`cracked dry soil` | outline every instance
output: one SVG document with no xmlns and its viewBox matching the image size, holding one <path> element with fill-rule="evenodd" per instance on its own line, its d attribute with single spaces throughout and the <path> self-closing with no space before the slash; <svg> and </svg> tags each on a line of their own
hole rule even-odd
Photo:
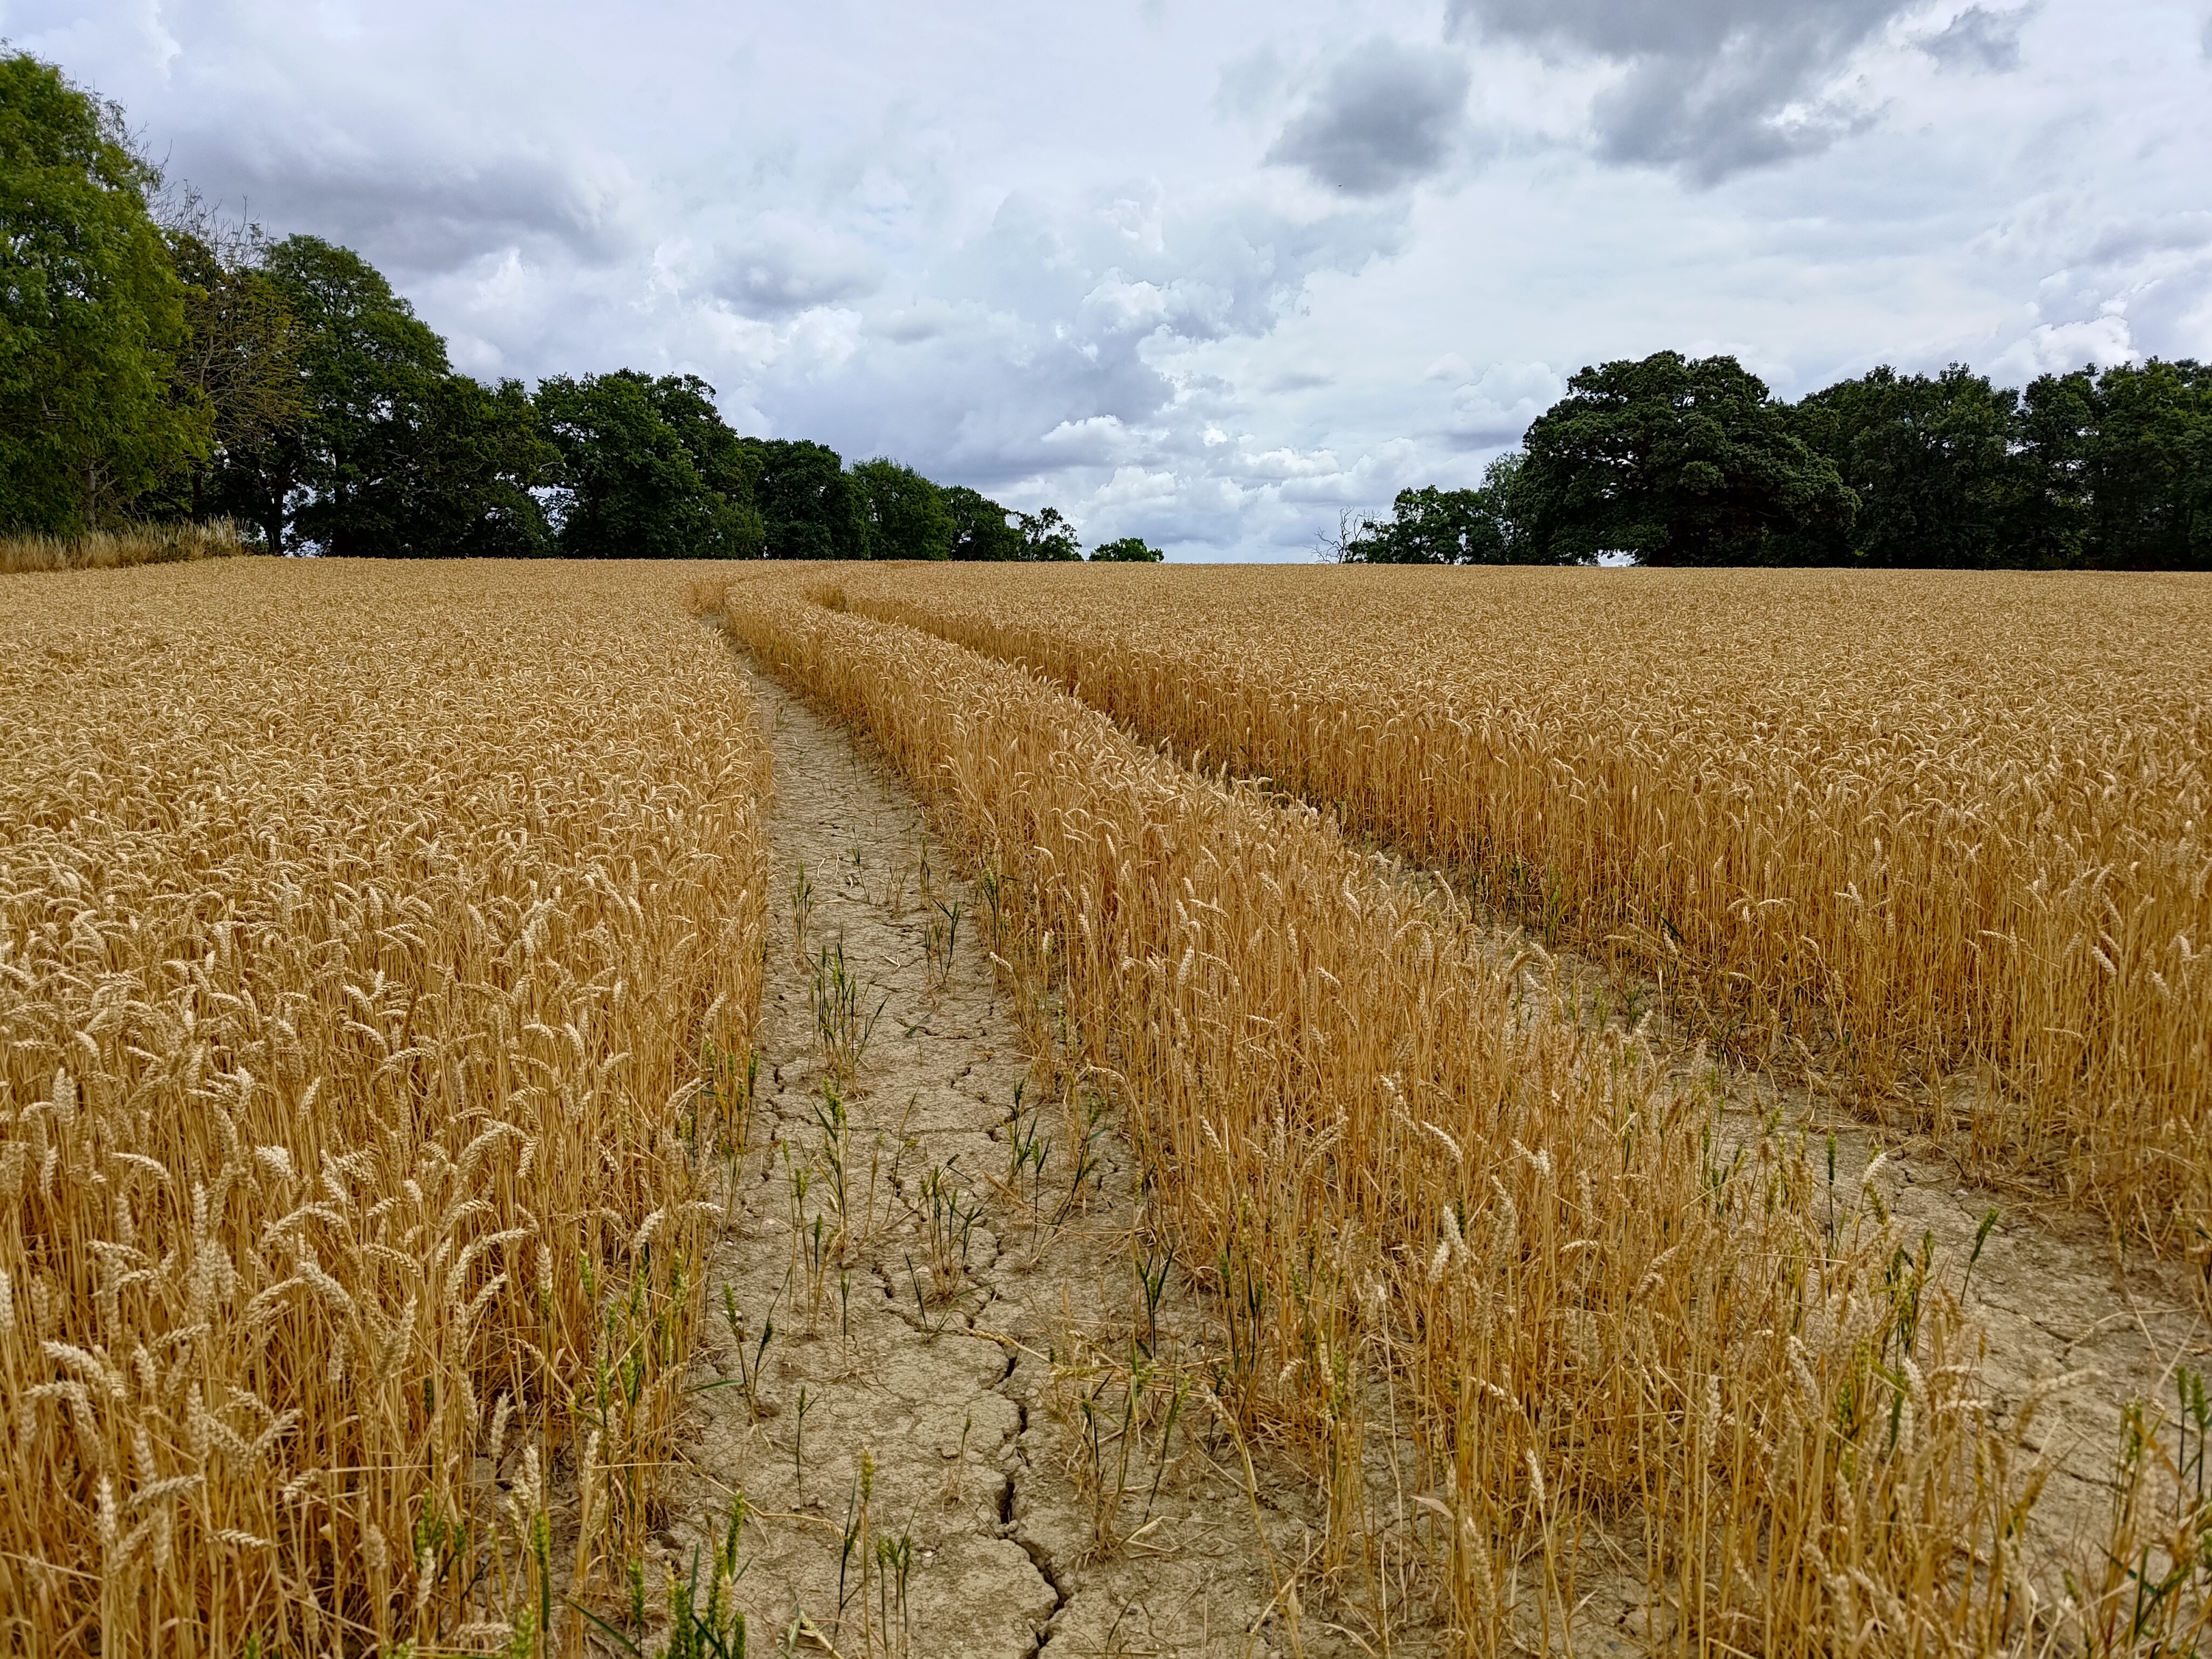
<svg viewBox="0 0 2212 1659">
<path fill-rule="evenodd" d="M 1032 1060 L 985 950 L 984 908 L 931 838 L 915 797 L 866 745 L 763 676 L 752 675 L 775 751 L 768 969 L 757 1043 L 762 1054 L 747 1152 L 737 1163 L 692 1375 L 692 1430 L 661 1553 L 680 1578 L 712 1555 L 738 1492 L 748 1508 L 733 1590 L 755 1640 L 805 1651 L 1010 1659 L 1036 1652 L 1263 1655 L 1289 1649 L 1301 1612 L 1293 1584 L 1320 1534 L 1303 1486 L 1261 1459 L 1255 1482 L 1194 1389 L 1168 1437 L 1166 1375 L 1126 1411 L 1131 1333 L 1140 1328 L 1164 1361 L 1201 1330 L 1201 1314 L 1176 1278 L 1147 1321 L 1133 1238 L 1135 1160 L 1109 1121 L 1069 1110 L 1047 1059 Z M 859 1063 L 840 1079 L 819 1033 L 817 1002 L 834 994 L 839 951 L 858 1020 L 875 1020 Z M 1078 1394 L 1094 1391 L 1102 1455 L 1091 1460 Z M 1318 1655 L 1337 1645 L 1310 1623 L 1300 1646 Z M 1041 1180 L 1018 1152 L 1047 1145 Z M 1085 1139 L 1092 1167 L 1070 1198 Z M 1102 1464 L 1115 1504 L 1085 1472 Z M 862 1517 L 863 1461 L 873 1467 Z"/>
</svg>

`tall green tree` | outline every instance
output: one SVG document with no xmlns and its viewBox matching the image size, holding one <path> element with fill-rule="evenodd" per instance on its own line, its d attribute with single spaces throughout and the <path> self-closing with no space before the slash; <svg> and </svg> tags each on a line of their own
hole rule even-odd
<svg viewBox="0 0 2212 1659">
<path fill-rule="evenodd" d="M 384 557 L 541 556 L 555 552 L 554 538 L 538 495 L 559 477 L 560 453 L 544 432 L 537 412 L 522 384 L 511 379 L 488 388 L 466 375 L 429 378 L 397 401 L 388 417 L 368 428 L 357 458 L 360 475 L 348 506 L 343 550 Z"/>
<path fill-rule="evenodd" d="M 956 561 L 1010 561 L 1020 558 L 1023 546 L 1021 533 L 1009 523 L 1009 510 L 972 489 L 962 486 L 941 486 L 941 494 L 954 524 L 951 557 Z"/>
<path fill-rule="evenodd" d="M 207 403 L 177 385 L 177 356 L 187 341 L 183 289 L 148 204 L 159 175 L 129 144 L 120 110 L 70 84 L 55 68 L 22 53 L 0 58 L 0 527 L 69 533 L 112 520 L 165 476 L 206 453 L 210 441 Z"/>
<path fill-rule="evenodd" d="M 1955 363 L 1938 375 L 1900 374 L 1886 365 L 1806 397 L 1790 410 L 1790 429 L 1832 465 L 1859 505 L 1849 521 L 1822 514 L 1787 540 L 1795 562 L 1859 563 L 1886 567 L 1984 568 L 2013 562 L 2024 472 L 2014 453 L 2018 396 Z"/>
<path fill-rule="evenodd" d="M 761 517 L 750 500 L 752 471 L 742 442 L 723 425 L 711 402 L 712 389 L 693 376 L 654 378 L 624 369 L 597 376 L 548 378 L 538 388 L 537 408 L 559 459 L 556 493 L 559 551 L 575 557 L 757 557 L 764 542 Z"/>
<path fill-rule="evenodd" d="M 1034 514 L 1024 513 L 1016 515 L 1021 543 L 1020 559 L 1030 562 L 1066 562 L 1080 560 L 1082 556 L 1073 527 L 1056 508 L 1048 506 Z"/>
<path fill-rule="evenodd" d="M 163 515 L 199 520 L 219 515 L 242 518 L 268 531 L 254 484 L 254 459 L 279 441 L 296 441 L 306 419 L 306 404 L 299 356 L 301 331 L 281 287 L 264 267 L 266 242 L 255 228 L 222 225 L 194 200 L 165 226 L 172 263 L 183 283 L 187 337 L 177 357 L 176 395 L 204 401 L 211 421 L 212 451 L 165 483 L 154 509 Z"/>
<path fill-rule="evenodd" d="M 2013 443 L 2020 481 L 2007 538 L 2012 562 L 2045 568 L 2074 568 L 2082 562 L 2087 549 L 2090 509 L 2086 457 L 2098 417 L 2095 376 L 2087 369 L 2038 377 L 2021 394 L 2014 413 Z"/>
<path fill-rule="evenodd" d="M 1401 490 L 1389 518 L 1360 520 L 1347 526 L 1332 556 L 1346 562 L 1393 563 L 1496 564 L 1534 562 L 1534 543 L 1521 529 L 1516 495 L 1523 457 L 1516 450 L 1494 459 L 1486 469 L 1482 483 L 1475 489 L 1443 489 L 1431 486 Z"/>
<path fill-rule="evenodd" d="M 276 431 L 233 461 L 233 489 L 252 506 L 271 550 L 285 550 L 301 539 L 331 555 L 375 555 L 392 552 L 389 474 L 402 447 L 402 434 L 427 424 L 417 408 L 451 373 L 443 341 L 368 260 L 351 250 L 301 234 L 270 246 L 263 267 L 294 319 L 298 380 L 306 416 L 295 428 Z"/>
<path fill-rule="evenodd" d="M 1849 526 L 1857 504 L 1832 464 L 1793 434 L 1763 382 L 1727 356 L 1693 361 L 1664 350 L 1638 362 L 1620 361 L 1583 369 L 1570 381 L 1570 393 L 1533 422 L 1524 440 L 1525 458 L 1513 489 L 1533 558 L 1542 562 L 1586 562 L 1614 550 L 1656 566 L 1789 562 L 1802 538 Z"/>
<path fill-rule="evenodd" d="M 757 465 L 757 501 L 764 528 L 766 556 L 774 558 L 854 559 L 866 557 L 867 528 L 854 483 L 835 449 L 811 441 L 750 439 L 742 441 Z"/>
<path fill-rule="evenodd" d="M 867 557 L 880 559 L 945 560 L 951 556 L 957 525 L 940 489 L 911 468 L 884 457 L 854 465 L 850 473 L 866 528 Z"/>
<path fill-rule="evenodd" d="M 2081 444 L 2080 489 L 2087 504 L 2084 561 L 2101 568 L 2136 569 L 2212 569 L 2212 369 L 2192 360 L 2154 361 L 2106 368 L 2095 380 L 2091 422 Z"/>
</svg>

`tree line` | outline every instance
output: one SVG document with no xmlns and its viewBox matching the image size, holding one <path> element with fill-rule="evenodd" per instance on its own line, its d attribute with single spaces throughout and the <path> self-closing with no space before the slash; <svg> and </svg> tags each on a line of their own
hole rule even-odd
<svg viewBox="0 0 2212 1659">
<path fill-rule="evenodd" d="M 1881 368 L 1788 404 L 1731 356 L 1692 359 L 1665 352 L 1583 368 L 1513 450 L 1492 463 L 1477 489 L 1401 490 L 1388 516 L 1345 520 L 1324 555 L 1358 562 L 1589 564 L 1609 554 L 1650 565 L 1858 565 L 1891 568 L 2212 569 L 2212 368 L 2187 359 L 2041 375 L 2022 391 L 1998 387 L 1960 364 L 1932 376 Z"/>
<path fill-rule="evenodd" d="M 131 142 L 121 110 L 70 85 L 55 68 L 21 54 L 0 58 L 0 533 L 74 534 L 131 521 L 240 521 L 269 550 L 412 557 L 455 555 L 1071 560 L 1083 557 L 1074 527 L 1054 507 L 1018 514 L 969 488 L 939 485 L 887 457 L 849 464 L 826 445 L 737 434 L 699 378 L 629 371 L 484 384 L 453 370 L 445 342 L 361 255 L 307 234 L 272 240 L 163 192 L 161 175 Z M 2015 392 L 1957 364 L 1934 376 L 1880 368 L 1788 404 L 1735 360 L 1666 352 L 1586 368 L 1475 489 L 1401 490 L 1388 515 L 1343 519 L 1324 554 L 1362 562 L 1717 564 L 2212 569 L 2212 369 L 2187 359 L 2045 375 Z M 1159 550 L 1127 538 L 1091 550 L 1092 560 L 1158 561 Z"/>
<path fill-rule="evenodd" d="M 235 520 L 270 550 L 385 556 L 510 556 L 1075 560 L 1084 557 L 1074 528 L 1054 507 L 1020 514 L 967 487 L 939 485 L 889 458 L 848 464 L 823 444 L 740 436 L 720 418 L 712 387 L 694 375 L 615 372 L 486 385 L 453 368 L 446 343 L 359 253 L 308 234 L 271 240 L 250 227 L 226 225 L 188 196 L 174 198 L 130 138 L 120 108 L 72 87 L 56 68 L 21 53 L 0 59 L 0 533 L 76 534 L 131 521 Z M 1160 551 L 1128 537 L 1092 549 L 1091 560 L 1158 562 Z"/>
</svg>

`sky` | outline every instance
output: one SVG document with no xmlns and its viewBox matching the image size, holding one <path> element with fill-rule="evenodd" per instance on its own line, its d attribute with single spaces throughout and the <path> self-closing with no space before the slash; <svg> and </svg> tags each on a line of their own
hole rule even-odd
<svg viewBox="0 0 2212 1659">
<path fill-rule="evenodd" d="M 635 369 L 703 376 L 736 428 L 895 458 L 1020 509 L 1060 507 L 1089 544 L 1134 534 L 1181 558 L 1310 559 L 1320 538 L 1411 484 L 1469 485 L 1584 365 L 1659 350 L 1732 354 L 1788 398 L 1884 362 L 1917 371 L 1963 361 L 2007 385 L 2080 364 L 2212 354 L 2212 0 L 1901 3 L 1899 0 L 1095 1 L 1087 5 L 520 0 L 0 0 L 0 36 L 121 106 L 149 154 L 226 215 L 358 249 L 447 337 L 456 368 L 484 379 Z"/>
</svg>

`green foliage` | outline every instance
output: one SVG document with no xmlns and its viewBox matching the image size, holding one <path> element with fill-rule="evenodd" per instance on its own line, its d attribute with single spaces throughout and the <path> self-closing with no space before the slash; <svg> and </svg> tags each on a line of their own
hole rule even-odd
<svg viewBox="0 0 2212 1659">
<path fill-rule="evenodd" d="M 444 344 L 372 264 L 352 251 L 309 235 L 294 235 L 269 248 L 264 268 L 297 323 L 296 354 L 306 417 L 299 427 L 257 450 L 247 463 L 254 473 L 252 494 L 267 503 L 276 550 L 292 544 L 292 530 L 328 555 L 389 553 L 397 485 L 386 476 L 404 445 L 392 426 L 405 427 L 434 385 L 450 373 Z"/>
<path fill-rule="evenodd" d="M 2086 561 L 2099 568 L 2135 569 L 2212 569 L 2212 368 L 2191 360 L 2107 368 L 2095 382 L 2092 424 L 2081 440 L 2080 491 L 2086 499 Z"/>
<path fill-rule="evenodd" d="M 1149 546 L 1140 538 L 1128 537 L 1106 542 L 1093 550 L 1089 556 L 1091 562 L 1159 562 L 1164 560 L 1163 550 Z"/>
<path fill-rule="evenodd" d="M 1510 452 L 1491 461 L 1480 486 L 1474 489 L 1410 489 L 1398 492 L 1389 519 L 1349 521 L 1333 550 L 1341 562 L 1380 563 L 1497 564 L 1533 562 L 1534 542 L 1520 529 L 1515 494 L 1522 459 L 1519 452 Z"/>
<path fill-rule="evenodd" d="M 883 457 L 858 464 L 849 471 L 866 531 L 866 557 L 879 559 L 943 560 L 951 558 L 957 526 L 941 489 L 913 469 Z"/>
<path fill-rule="evenodd" d="M 297 439 L 307 413 L 300 362 L 301 330 L 282 287 L 264 268 L 266 243 L 253 227 L 227 227 L 191 201 L 165 228 L 171 261 L 183 284 L 187 339 L 177 359 L 176 394 L 202 399 L 211 415 L 213 449 L 167 483 L 160 500 L 148 504 L 158 516 L 202 520 L 225 514 L 259 524 L 269 540 L 268 512 L 256 489 L 252 459 L 278 442 Z"/>
<path fill-rule="evenodd" d="M 569 557 L 759 557 L 765 535 L 750 496 L 757 469 L 746 445 L 723 424 L 711 401 L 713 390 L 695 376 L 649 377 L 635 370 L 581 378 L 554 376 L 539 384 L 537 414 L 558 459 L 555 494 L 558 550 Z"/>
<path fill-rule="evenodd" d="M 1011 561 L 1021 558 L 1024 544 L 1021 532 L 1008 523 L 1008 509 L 973 489 L 961 486 L 945 486 L 940 492 L 952 520 L 953 529 L 951 557 L 956 561 Z"/>
<path fill-rule="evenodd" d="M 2013 561 L 2040 568 L 2069 568 L 2081 562 L 2087 545 L 2089 504 L 2084 490 L 2083 455 L 2096 421 L 2095 378 L 2087 369 L 2062 375 L 2041 375 L 2024 390 L 2016 406 L 2014 434 L 2016 463 L 2025 474 L 2022 495 L 2012 541 Z"/>
<path fill-rule="evenodd" d="M 1790 432 L 1786 411 L 1769 397 L 1765 385 L 1729 356 L 1692 361 L 1666 350 L 1638 362 L 1620 361 L 1582 370 L 1570 381 L 1570 393 L 1531 424 L 1513 494 L 1536 562 L 1589 562 L 1612 550 L 1656 565 L 1765 564 L 1789 561 L 1796 538 L 1847 530 L 1857 507 L 1833 464 Z"/>
<path fill-rule="evenodd" d="M 1016 515 L 1022 545 L 1018 558 L 1030 562 L 1071 562 L 1082 558 L 1073 526 L 1054 508 L 1048 506 L 1035 514 L 1024 513 Z"/>
<path fill-rule="evenodd" d="M 512 379 L 489 388 L 466 376 L 451 375 L 428 380 L 368 432 L 360 463 L 361 478 L 332 550 L 393 557 L 540 556 L 555 552 L 553 536 L 536 492 L 556 477 L 560 456 L 543 431 L 526 389 Z"/>
<path fill-rule="evenodd" d="M 1832 459 L 1863 506 L 1848 533 L 1818 538 L 1802 550 L 1807 562 L 1938 568 L 2212 568 L 2212 371 L 2188 360 L 2042 376 L 2020 393 L 1997 389 L 1958 364 L 1936 377 L 1899 375 L 1886 367 L 1808 396 L 1791 413 L 1799 434 Z"/>
<path fill-rule="evenodd" d="M 120 111 L 70 85 L 54 68 L 18 53 L 0 58 L 0 529 L 69 533 L 100 527 L 167 474 L 208 453 L 210 418 L 204 401 L 177 386 L 176 358 L 186 338 L 183 289 L 148 205 L 159 175 L 130 148 Z"/>
<path fill-rule="evenodd" d="M 443 341 L 358 253 L 312 236 L 295 235 L 268 247 L 257 261 L 212 256 L 208 275 L 239 314 L 216 319 L 234 329 L 253 360 L 242 363 L 220 337 L 208 342 L 210 357 L 240 376 L 228 394 L 236 420 L 222 450 L 217 494 L 259 524 L 272 550 L 308 542 L 327 555 L 399 557 L 534 555 L 551 550 L 551 538 L 536 492 L 550 483 L 558 454 L 542 433 L 525 389 L 512 380 L 490 389 L 451 372 Z"/>
<path fill-rule="evenodd" d="M 854 483 L 836 450 L 805 441 L 742 440 L 757 468 L 756 501 L 764 527 L 766 556 L 772 558 L 854 559 L 866 557 L 867 527 Z"/>
<path fill-rule="evenodd" d="M 1816 522 L 1801 534 L 1791 562 L 1977 568 L 2008 562 L 2024 475 L 2009 448 L 2018 395 L 1997 390 L 1960 364 L 1936 376 L 1902 375 L 1886 367 L 1810 395 L 1790 410 L 1790 425 L 1798 437 L 1832 463 L 1860 505 L 1854 519 Z"/>
</svg>

